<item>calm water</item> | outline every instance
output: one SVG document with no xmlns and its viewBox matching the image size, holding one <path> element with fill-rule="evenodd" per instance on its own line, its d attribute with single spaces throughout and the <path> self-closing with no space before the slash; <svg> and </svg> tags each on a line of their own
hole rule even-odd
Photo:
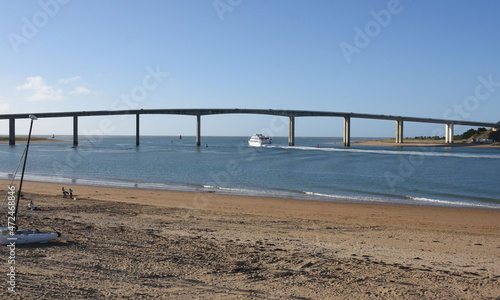
<svg viewBox="0 0 500 300">
<path fill-rule="evenodd" d="M 71 143 L 31 144 L 26 174 L 26 179 L 59 182 L 69 187 L 71 183 L 97 185 L 195 191 L 295 198 L 343 202 L 386 202 L 480 207 L 500 209 L 500 187 L 498 183 L 500 167 L 500 149 L 428 148 L 359 147 L 343 148 L 340 144 L 342 138 L 297 138 L 295 147 L 287 147 L 287 138 L 274 138 L 272 147 L 258 148 L 248 147 L 246 142 L 249 137 L 202 137 L 202 147 L 196 147 L 194 137 L 141 137 L 141 147 L 135 147 L 135 137 L 107 137 L 100 140 L 81 141 L 79 147 L 73 148 Z M 0 178 L 8 178 L 15 170 L 24 149 L 24 145 L 11 146 L 2 144 L 0 148 Z"/>
</svg>

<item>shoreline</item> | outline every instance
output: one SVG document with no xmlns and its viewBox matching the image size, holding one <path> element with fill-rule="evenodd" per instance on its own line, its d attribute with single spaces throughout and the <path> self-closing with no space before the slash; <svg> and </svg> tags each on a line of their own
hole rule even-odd
<svg viewBox="0 0 500 300">
<path fill-rule="evenodd" d="M 41 297 L 51 299 L 80 297 L 89 298 L 149 297 L 162 298 L 236 298 L 240 299 L 271 298 L 296 298 L 339 299 L 350 297 L 361 299 L 389 298 L 410 299 L 433 298 L 451 298 L 472 299 L 497 297 L 500 277 L 500 210 L 402 205 L 356 204 L 202 193 L 70 185 L 65 185 L 66 190 L 73 189 L 76 200 L 62 199 L 61 184 L 24 181 L 23 194 L 34 201 L 35 206 L 50 209 L 46 211 L 31 211 L 24 209 L 30 200 L 20 200 L 20 227 L 62 232 L 71 242 L 56 239 L 44 245 L 34 245 L 16 248 L 16 270 L 21 283 L 15 296 L 1 288 L 0 295 L 14 299 Z M 0 180 L 1 191 L 6 191 L 9 180 Z M 5 271 L 9 266 L 5 259 L 0 268 Z M 0 248 L 4 256 L 9 249 Z"/>
<path fill-rule="evenodd" d="M 206 192 L 175 191 L 150 189 L 106 187 L 75 184 L 66 184 L 30 181 L 25 180 L 23 186 L 23 193 L 62 198 L 61 187 L 72 188 L 74 192 L 75 203 L 87 199 L 118 202 L 132 204 L 140 204 L 175 208 L 209 210 L 236 213 L 244 211 L 251 214 L 261 214 L 273 217 L 288 217 L 322 221 L 329 220 L 338 207 L 357 215 L 368 214 L 369 210 L 378 213 L 385 212 L 389 213 L 410 212 L 414 215 L 404 221 L 418 224 L 424 224 L 424 220 L 430 220 L 434 218 L 433 222 L 442 223 L 441 214 L 446 213 L 454 214 L 466 211 L 472 215 L 495 215 L 500 216 L 500 210 L 487 208 L 462 207 L 385 203 L 366 203 L 332 202 L 322 201 L 253 196 L 219 194 Z M 372 220 L 378 223 L 389 225 L 393 221 L 387 221 L 383 217 Z M 473 220 L 475 224 L 491 223 L 490 218 L 480 219 Z M 462 220 L 449 218 L 445 221 L 455 225 L 461 224 Z M 7 187 L 11 180 L 0 179 L 0 185 Z M 274 210 L 283 205 L 287 210 Z M 497 223 L 500 227 L 500 217 Z"/>
<path fill-rule="evenodd" d="M 284 199 L 292 201 L 319 202 L 345 204 L 372 205 L 387 205 L 404 206 L 427 207 L 462 208 L 470 208 L 500 210 L 500 206 L 496 203 L 486 202 L 452 202 L 444 200 L 438 200 L 432 199 L 426 200 L 410 200 L 412 197 L 398 198 L 371 198 L 350 196 L 318 194 L 303 192 L 298 192 L 286 194 L 262 194 L 264 193 L 257 194 L 253 193 L 249 190 L 243 191 L 239 189 L 235 191 L 223 189 L 219 191 L 217 187 L 209 188 L 199 188 L 175 186 L 161 186 L 155 183 L 137 183 L 122 181 L 92 181 L 81 179 L 60 178 L 61 180 L 33 179 L 28 177 L 23 181 L 28 182 L 65 186 L 65 185 L 80 186 L 86 189 L 91 188 L 101 188 L 150 191 L 190 193 L 202 195 L 220 195 L 224 197 L 247 197 L 259 199 Z M 8 178 L 4 177 L 0 178 L 0 184 L 3 181 L 10 182 L 12 175 L 11 173 Z"/>
</svg>

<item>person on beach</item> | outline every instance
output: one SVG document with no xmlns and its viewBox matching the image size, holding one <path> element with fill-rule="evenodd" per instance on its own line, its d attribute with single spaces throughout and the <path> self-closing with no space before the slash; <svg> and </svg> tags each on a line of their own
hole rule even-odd
<svg viewBox="0 0 500 300">
<path fill-rule="evenodd" d="M 62 190 L 63 198 L 67 198 L 67 196 L 68 192 L 66 191 L 64 187 L 62 187 Z"/>
<path fill-rule="evenodd" d="M 73 199 L 73 190 L 71 188 L 69 189 L 70 199 Z"/>
<path fill-rule="evenodd" d="M 44 210 L 46 209 L 42 209 L 35 206 L 34 205 L 31 199 L 30 202 L 28 205 L 28 209 L 33 210 Z"/>
<path fill-rule="evenodd" d="M 31 199 L 29 205 L 28 203 L 28 208 L 29 210 L 38 211 L 44 211 L 48 210 L 48 209 L 36 207 L 33 203 Z"/>
</svg>

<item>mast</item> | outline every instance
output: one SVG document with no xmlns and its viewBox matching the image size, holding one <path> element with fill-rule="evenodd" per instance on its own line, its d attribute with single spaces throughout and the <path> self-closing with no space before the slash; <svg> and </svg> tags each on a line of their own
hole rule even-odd
<svg viewBox="0 0 500 300">
<path fill-rule="evenodd" d="M 31 120 L 30 128 L 29 133 L 28 139 L 26 147 L 24 160 L 21 178 L 18 192 L 17 196 L 17 200 L 15 210 L 14 219 L 16 226 L 15 230 L 17 231 L 18 227 L 17 216 L 20 199 L 22 190 L 22 187 L 24 176 L 26 164 L 30 142 L 33 124 L 33 121 L 38 119 L 35 115 L 28 115 Z"/>
</svg>

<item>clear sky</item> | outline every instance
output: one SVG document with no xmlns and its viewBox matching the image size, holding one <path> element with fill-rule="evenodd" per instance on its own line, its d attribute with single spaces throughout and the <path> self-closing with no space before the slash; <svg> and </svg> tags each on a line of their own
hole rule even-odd
<svg viewBox="0 0 500 300">
<path fill-rule="evenodd" d="M 249 108 L 319 110 L 495 122 L 500 121 L 500 1 L 479 1 L 370 0 L 362 1 L 318 0 L 205 0 L 89 1 L 65 0 L 16 1 L 0 0 L 0 114 L 90 110 L 173 108 Z M 260 129 L 274 135 L 287 135 L 286 118 L 249 115 L 229 115 L 202 117 L 202 135 L 250 135 Z M 141 133 L 145 135 L 195 135 L 195 117 L 166 115 L 141 117 Z M 299 136 L 342 136 L 343 119 L 338 118 L 297 118 L 295 133 Z M 352 119 L 352 136 L 395 136 L 395 122 Z M 39 119 L 34 134 L 72 134 L 72 119 Z M 112 117 L 110 134 L 134 135 L 135 117 Z M 405 123 L 405 136 L 444 134 L 444 126 Z M 80 118 L 80 135 L 100 128 L 104 117 Z M 28 121 L 17 121 L 17 135 L 28 131 Z M 8 121 L 0 121 L 0 134 L 8 134 Z M 459 127 L 456 132 L 468 129 Z"/>
</svg>

